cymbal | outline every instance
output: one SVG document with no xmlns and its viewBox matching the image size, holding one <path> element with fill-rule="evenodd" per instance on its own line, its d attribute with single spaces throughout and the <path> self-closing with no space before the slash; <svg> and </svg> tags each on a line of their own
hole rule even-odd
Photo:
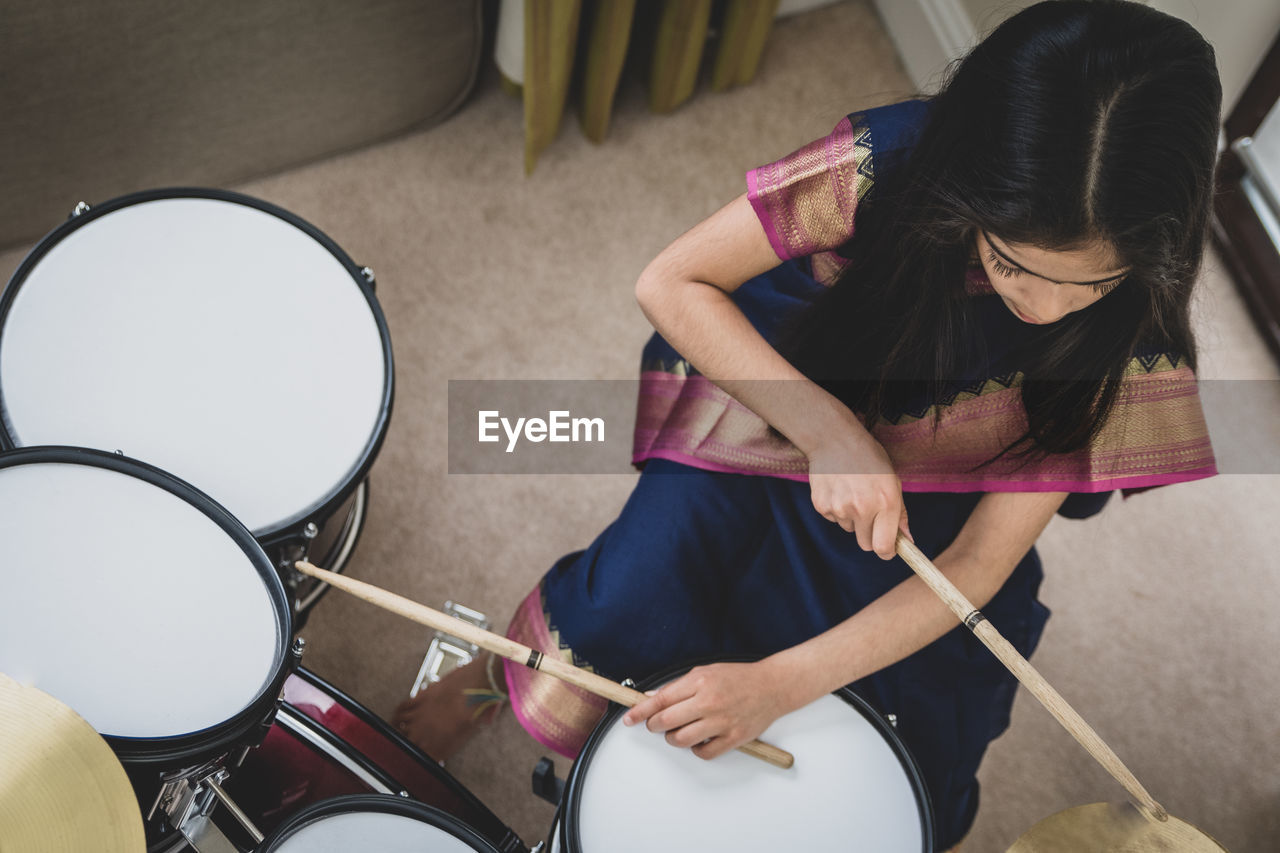
<svg viewBox="0 0 1280 853">
<path fill-rule="evenodd" d="M 89 850 L 107 853 L 140 853 L 146 849 L 140 808 L 128 778 L 114 753 L 92 726 L 65 704 L 36 688 L 24 686 L 0 672 L 0 798 L 0 845 L 6 853 L 78 853 Z"/>
<path fill-rule="evenodd" d="M 1201 830 L 1171 815 L 1166 823 L 1155 823 L 1146 819 L 1133 807 L 1127 804 L 1094 803 L 1068 809 L 1041 820 L 1009 848 L 1007 853 L 1078 853 L 1085 850 L 1094 853 L 1226 853 L 1225 848 Z"/>
</svg>

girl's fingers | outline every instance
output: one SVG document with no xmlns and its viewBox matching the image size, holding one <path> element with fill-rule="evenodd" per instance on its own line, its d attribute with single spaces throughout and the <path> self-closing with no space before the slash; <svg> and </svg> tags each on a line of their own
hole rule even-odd
<svg viewBox="0 0 1280 853">
<path fill-rule="evenodd" d="M 854 520 L 856 537 L 859 547 L 865 551 L 872 550 L 873 538 L 872 539 L 874 517 L 861 516 Z"/>
<path fill-rule="evenodd" d="M 724 737 L 715 737 L 710 740 L 693 747 L 691 751 L 700 759 L 709 760 L 715 759 L 728 752 L 733 748 L 733 744 Z"/>
<path fill-rule="evenodd" d="M 649 717 L 646 725 L 649 731 L 657 733 L 670 732 L 698 721 L 702 715 L 700 710 L 695 702 L 686 699 L 672 704 Z"/>
<path fill-rule="evenodd" d="M 650 721 L 653 716 L 693 695 L 695 691 L 685 677 L 666 685 L 650 697 L 631 708 L 623 717 L 624 725 L 630 726 L 640 722 Z M 651 722 L 649 728 L 653 731 L 660 731 L 652 726 Z"/>
<path fill-rule="evenodd" d="M 893 558 L 896 554 L 896 538 L 900 515 L 888 510 L 877 515 L 873 523 L 872 543 L 875 553 L 883 559 L 888 560 Z"/>
<path fill-rule="evenodd" d="M 699 719 L 666 732 L 665 739 L 673 746 L 684 748 L 692 748 L 721 734 L 714 724 L 704 719 Z"/>
</svg>

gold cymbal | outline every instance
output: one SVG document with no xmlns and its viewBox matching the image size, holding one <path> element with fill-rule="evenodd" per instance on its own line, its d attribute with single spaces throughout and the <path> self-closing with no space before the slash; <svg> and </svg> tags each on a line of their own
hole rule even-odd
<svg viewBox="0 0 1280 853">
<path fill-rule="evenodd" d="M 1129 853 L 1226 853 L 1225 848 L 1208 835 L 1192 825 L 1171 815 L 1166 823 L 1155 823 L 1146 819 L 1133 806 L 1096 803 L 1064 810 L 1040 821 L 1010 847 L 1006 853 Z"/>
<path fill-rule="evenodd" d="M 140 853 L 146 849 L 139 805 L 125 771 L 106 742 L 83 718 L 57 699 L 33 687 L 26 687 L 0 672 L 0 790 L 0 847 L 6 853 L 80 853 L 91 850 L 106 853 Z"/>
</svg>

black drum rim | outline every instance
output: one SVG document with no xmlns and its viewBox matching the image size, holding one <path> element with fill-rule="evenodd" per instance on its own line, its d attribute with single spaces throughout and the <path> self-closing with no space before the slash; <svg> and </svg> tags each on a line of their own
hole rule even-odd
<svg viewBox="0 0 1280 853">
<path fill-rule="evenodd" d="M 628 709 L 611 702 L 608 709 L 592 731 L 567 776 L 562 799 L 557 810 L 552 836 L 558 838 L 560 853 L 583 853 L 577 829 L 584 775 L 605 735 Z M 933 853 L 935 841 L 934 818 L 932 805 L 923 776 L 914 758 L 886 719 L 882 716 L 864 699 L 846 685 L 832 692 L 855 710 L 884 738 L 907 776 L 916 800 L 921 819 L 922 853 Z M 692 662 L 676 665 L 651 675 L 638 685 L 638 690 L 647 691 L 687 673 L 697 666 L 728 662 L 750 662 L 756 658 L 740 656 L 721 656 L 698 659 Z"/>
<path fill-rule="evenodd" d="M 274 717 L 279 692 L 293 665 L 289 650 L 292 627 L 291 607 L 278 574 L 262 547 L 247 528 L 222 506 L 192 485 L 161 469 L 139 460 L 94 449 L 63 446 L 31 446 L 0 453 L 0 470 L 30 464 L 69 464 L 100 468 L 127 475 L 164 489 L 202 513 L 228 534 L 251 562 L 265 586 L 276 616 L 277 642 L 270 675 L 253 699 L 233 717 L 205 729 L 173 736 L 142 738 L 102 734 L 125 767 L 171 769 L 178 766 L 189 766 L 217 757 L 246 742 L 253 731 Z"/>
<path fill-rule="evenodd" d="M 264 546 L 299 538 L 309 521 L 328 518 L 368 475 L 386 437 L 394 399 L 394 362 L 387 322 L 370 282 L 362 275 L 361 268 L 333 239 L 302 217 L 262 199 L 228 190 L 197 187 L 166 187 L 130 193 L 92 206 L 82 213 L 73 216 L 47 233 L 25 256 L 0 295 L 0 351 L 13 302 L 31 272 L 50 251 L 70 234 L 96 219 L 124 208 L 153 201 L 187 198 L 221 201 L 246 206 L 272 215 L 297 228 L 316 241 L 338 261 L 348 273 L 369 307 L 380 338 L 384 367 L 384 384 L 374 428 L 354 467 L 316 504 L 272 525 L 251 532 Z M 0 452 L 19 449 L 11 434 L 3 390 L 0 385 Z"/>
<path fill-rule="evenodd" d="M 357 794 L 335 797 L 312 804 L 286 819 L 257 849 L 254 853 L 273 853 L 294 833 L 317 821 L 336 815 L 355 812 L 377 812 L 416 819 L 452 834 L 472 847 L 478 853 L 499 853 L 499 850 L 464 822 L 435 807 L 413 800 L 386 794 Z"/>
</svg>

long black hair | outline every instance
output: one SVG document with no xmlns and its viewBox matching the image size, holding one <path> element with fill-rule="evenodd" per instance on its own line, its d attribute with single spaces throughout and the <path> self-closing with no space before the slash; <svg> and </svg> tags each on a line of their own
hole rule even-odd
<svg viewBox="0 0 1280 853">
<path fill-rule="evenodd" d="M 1190 293 L 1200 267 L 1213 192 L 1221 92 L 1213 49 L 1191 25 L 1139 3 L 1114 0 L 1052 0 L 1028 7 L 1002 23 L 952 68 L 943 87 L 930 101 L 929 117 L 908 156 L 894 170 L 877 169 L 875 189 L 859 204 L 854 235 L 839 251 L 850 261 L 834 284 L 781 337 L 778 348 L 796 366 L 872 424 L 899 416 L 923 391 L 939 400 L 950 380 L 965 375 L 976 357 L 973 300 L 965 295 L 965 275 L 979 229 L 1010 242 L 1060 250 L 1106 241 L 1130 272 L 1120 285 L 1092 305 L 1043 328 L 1035 348 L 1020 366 L 1029 431 L 1005 450 L 1021 454 L 1069 451 L 1084 446 L 1100 429 L 1114 403 L 1120 379 L 1139 342 L 1196 360 L 1189 318 Z"/>
</svg>

